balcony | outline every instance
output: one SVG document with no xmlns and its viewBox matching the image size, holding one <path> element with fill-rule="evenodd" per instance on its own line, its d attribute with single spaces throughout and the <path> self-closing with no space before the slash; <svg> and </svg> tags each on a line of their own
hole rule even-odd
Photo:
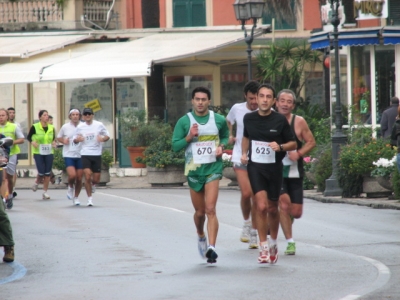
<svg viewBox="0 0 400 300">
<path fill-rule="evenodd" d="M 121 0 L 116 0 L 114 4 L 112 0 L 92 1 L 94 0 L 47 0 L 41 1 L 31 0 L 9 1 L 0 0 L 0 31 L 6 32 L 21 31 L 52 30 L 67 30 L 86 29 L 90 28 L 95 29 L 118 29 L 118 18 L 121 5 Z"/>
</svg>

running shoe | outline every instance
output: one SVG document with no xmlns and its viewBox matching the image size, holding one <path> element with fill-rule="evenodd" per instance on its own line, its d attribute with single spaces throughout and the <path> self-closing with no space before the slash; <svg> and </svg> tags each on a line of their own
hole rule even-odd
<svg viewBox="0 0 400 300">
<path fill-rule="evenodd" d="M 207 259 L 207 263 L 216 263 L 216 259 L 218 258 L 217 252 L 216 254 L 215 249 L 213 246 L 209 246 L 205 255 Z"/>
<path fill-rule="evenodd" d="M 249 249 L 258 249 L 259 245 L 258 247 L 257 236 L 257 231 L 255 231 L 255 229 L 253 233 L 253 229 L 250 234 Z"/>
<path fill-rule="evenodd" d="M 206 258 L 207 244 L 207 237 L 205 236 L 203 237 L 198 237 L 198 249 L 199 253 L 202 258 Z"/>
<path fill-rule="evenodd" d="M 295 255 L 296 250 L 296 246 L 295 242 L 288 242 L 287 248 L 285 252 L 285 255 Z"/>
<path fill-rule="evenodd" d="M 275 264 L 277 262 L 278 258 L 278 249 L 276 244 L 271 246 L 270 247 L 270 262 L 271 264 Z"/>
<path fill-rule="evenodd" d="M 91 187 L 93 187 L 91 189 L 93 194 L 94 193 L 96 192 L 96 185 L 94 184 L 93 183 Z"/>
<path fill-rule="evenodd" d="M 268 246 L 266 243 L 265 245 L 261 245 L 259 257 L 258 258 L 258 262 L 261 263 L 269 263 L 270 261 L 270 256 Z"/>
<path fill-rule="evenodd" d="M 248 243 L 250 240 L 250 236 L 251 224 L 245 223 L 244 223 L 241 236 L 240 239 L 241 242 Z"/>
<path fill-rule="evenodd" d="M 4 246 L 4 254 L 5 252 L 3 259 L 4 262 L 13 262 L 14 260 L 14 246 Z"/>
<path fill-rule="evenodd" d="M 12 194 L 15 199 L 17 196 L 17 192 L 14 190 Z"/>
<path fill-rule="evenodd" d="M 43 200 L 47 200 L 51 198 L 50 197 L 47 193 L 48 192 L 44 192 L 42 196 Z"/>
<path fill-rule="evenodd" d="M 13 205 L 13 198 L 14 198 L 12 194 L 10 196 L 9 194 L 7 201 L 6 200 L 6 205 L 7 209 L 12 209 Z"/>
<path fill-rule="evenodd" d="M 93 206 L 93 201 L 91 197 L 88 199 L 87 206 Z"/>
<path fill-rule="evenodd" d="M 71 200 L 74 198 L 74 188 L 68 187 L 67 196 L 68 199 Z"/>
<path fill-rule="evenodd" d="M 38 183 L 37 185 L 36 181 L 32 187 L 32 191 L 36 192 L 38 188 Z"/>
<path fill-rule="evenodd" d="M 80 201 L 79 200 L 76 196 L 73 200 L 73 205 L 78 206 L 80 205 Z"/>
</svg>

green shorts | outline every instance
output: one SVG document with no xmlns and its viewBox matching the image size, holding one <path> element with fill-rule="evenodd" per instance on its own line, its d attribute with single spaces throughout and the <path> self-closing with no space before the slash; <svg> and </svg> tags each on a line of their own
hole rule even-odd
<svg viewBox="0 0 400 300">
<path fill-rule="evenodd" d="M 205 184 L 215 180 L 219 180 L 222 178 L 222 174 L 209 174 L 211 175 L 201 176 L 187 176 L 188 184 L 191 189 L 197 192 L 199 192 L 204 189 Z"/>
</svg>

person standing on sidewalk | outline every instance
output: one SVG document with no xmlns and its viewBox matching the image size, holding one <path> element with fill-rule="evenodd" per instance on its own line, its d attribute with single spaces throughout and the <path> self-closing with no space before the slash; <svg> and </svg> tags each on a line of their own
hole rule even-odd
<svg viewBox="0 0 400 300">
<path fill-rule="evenodd" d="M 102 122 L 94 120 L 94 114 L 92 108 L 84 108 L 82 114 L 85 121 L 77 126 L 76 132 L 73 139 L 73 143 L 81 143 L 81 156 L 83 169 L 83 173 L 85 177 L 85 187 L 88 198 L 87 206 L 93 206 L 93 202 L 92 193 L 95 193 L 96 185 L 100 182 L 101 166 L 102 144 L 110 139 L 110 134 Z"/>
<path fill-rule="evenodd" d="M 283 183 L 279 200 L 280 214 L 280 223 L 284 234 L 288 244 L 285 253 L 287 255 L 295 255 L 296 249 L 296 245 L 293 238 L 292 231 L 292 220 L 301 218 L 303 210 L 303 178 L 304 174 L 303 157 L 313 149 L 316 145 L 314 137 L 309 128 L 307 123 L 303 117 L 295 115 L 291 112 L 294 110 L 296 98 L 294 92 L 288 89 L 284 89 L 278 93 L 276 107 L 279 113 L 285 116 L 290 125 L 291 129 L 295 136 L 297 145 L 297 150 L 287 152 L 283 162 Z"/>
<path fill-rule="evenodd" d="M 8 263 L 13 262 L 15 258 L 14 249 L 14 243 L 12 229 L 10 221 L 6 212 L 3 204 L 0 204 L 0 247 L 4 247 L 4 252 L 3 261 Z M 6 155 L 8 156 L 10 152 L 10 147 L 3 144 L 3 141 L 0 141 L 1 145 L 0 154 L 0 187 L 2 184 L 3 174 L 4 170 L 3 168 L 7 166 L 8 159 Z M 2 134 L 0 134 L 0 140 L 6 137 Z"/>
<path fill-rule="evenodd" d="M 31 144 L 34 158 L 39 177 L 35 182 L 32 189 L 35 193 L 38 189 L 38 185 L 43 178 L 43 193 L 42 198 L 45 200 L 50 199 L 48 192 L 48 187 L 50 182 L 50 178 L 52 170 L 52 166 L 54 157 L 54 149 L 56 146 L 55 140 L 56 134 L 53 125 L 49 124 L 48 121 L 49 116 L 47 110 L 40 110 L 38 114 L 39 122 L 32 125 L 28 134 L 27 139 Z"/>
<path fill-rule="evenodd" d="M 15 124 L 20 129 L 22 134 L 23 134 L 21 124 L 15 121 L 15 109 L 14 107 L 10 107 L 6 110 L 8 110 L 9 116 L 9 122 Z M 13 188 L 14 186 L 13 193 L 13 197 L 14 199 L 17 195 L 17 193 L 15 190 L 17 178 L 17 173 L 16 171 L 13 177 Z M 16 165 L 18 165 L 18 157 L 17 155 L 17 160 Z"/>
<path fill-rule="evenodd" d="M 278 202 L 282 183 L 283 171 L 282 161 L 287 151 L 296 150 L 296 142 L 288 122 L 284 116 L 276 112 L 271 109 L 276 100 L 274 88 L 268 84 L 261 84 L 258 89 L 257 96 L 258 110 L 245 115 L 243 120 L 244 126 L 242 145 L 242 151 L 241 164 L 247 164 L 249 178 L 252 189 L 257 210 L 257 227 L 260 243 L 260 254 L 258 258 L 258 263 L 276 263 L 278 259 L 278 254 L 277 239 L 279 227 L 279 217 Z M 270 231 L 270 240 L 267 239 L 268 227 Z"/>
<path fill-rule="evenodd" d="M 397 110 L 399 106 L 399 98 L 397 97 L 392 97 L 390 102 L 391 106 L 385 110 L 382 114 L 382 117 L 380 122 L 381 128 L 381 133 L 383 138 L 389 138 L 391 135 L 392 129 L 394 124 L 396 120 L 397 112 Z"/>
<path fill-rule="evenodd" d="M 68 177 L 68 185 L 67 198 L 74 201 L 73 202 L 74 205 L 80 205 L 79 196 L 82 187 L 82 183 L 83 169 L 80 151 L 81 151 L 81 143 L 74 143 L 73 140 L 77 127 L 80 123 L 81 115 L 80 111 L 77 109 L 71 109 L 69 113 L 69 117 L 70 121 L 62 126 L 57 136 L 57 141 L 63 145 L 63 156 L 65 164 Z"/>
<path fill-rule="evenodd" d="M 14 175 L 16 174 L 17 158 L 17 154 L 20 153 L 20 149 L 18 145 L 24 143 L 24 136 L 20 128 L 15 124 L 8 122 L 9 114 L 7 109 L 1 108 L 0 111 L 0 133 L 7 137 L 11 138 L 13 141 L 13 145 L 11 146 L 10 153 L 8 160 L 7 167 L 3 170 L 5 171 L 3 175 L 5 180 L 3 184 L 7 185 L 3 188 L 7 196 L 6 200 L 7 208 L 10 209 L 13 207 L 13 203 L 14 179 Z"/>
<path fill-rule="evenodd" d="M 193 111 L 188 113 L 179 119 L 174 129 L 172 140 L 172 147 L 174 152 L 186 148 L 185 155 L 186 159 L 185 168 L 185 175 L 187 176 L 191 199 L 195 210 L 194 217 L 194 222 L 197 230 L 198 238 L 198 249 L 201 257 L 206 258 L 208 263 L 215 263 L 218 256 L 215 250 L 217 236 L 219 224 L 216 213 L 216 207 L 219 190 L 219 181 L 222 177 L 222 160 L 221 158 L 224 148 L 229 138 L 229 131 L 226 121 L 224 117 L 209 110 L 209 106 L 211 102 L 211 94 L 209 89 L 205 87 L 197 87 L 192 92 L 192 99 Z M 207 248 L 207 238 L 204 232 L 204 225 L 207 216 L 207 229 L 209 244 Z"/>
<path fill-rule="evenodd" d="M 231 161 L 233 162 L 233 166 L 241 192 L 241 197 L 240 204 L 244 221 L 243 228 L 240 240 L 245 243 L 249 243 L 249 249 L 257 249 L 258 247 L 256 220 L 256 208 L 253 204 L 253 195 L 247 171 L 247 166 L 242 164 L 241 163 L 241 146 L 243 134 L 243 119 L 244 115 L 258 109 L 257 98 L 257 90 L 260 84 L 256 81 L 249 81 L 244 87 L 244 94 L 245 102 L 235 104 L 230 110 L 226 118 L 230 134 L 229 137 L 229 143 L 234 145 Z M 233 134 L 233 125 L 236 124 L 236 135 Z"/>
</svg>

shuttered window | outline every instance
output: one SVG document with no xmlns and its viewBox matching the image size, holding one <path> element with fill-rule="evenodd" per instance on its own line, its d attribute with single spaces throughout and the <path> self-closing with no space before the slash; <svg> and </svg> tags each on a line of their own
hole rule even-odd
<svg viewBox="0 0 400 300">
<path fill-rule="evenodd" d="M 400 25 L 400 1 L 396 0 L 390 0 L 388 4 L 389 5 L 388 10 L 389 8 L 389 13 L 387 21 L 388 26 L 389 25 Z"/>
<path fill-rule="evenodd" d="M 292 15 L 288 16 L 283 16 L 280 21 L 277 21 L 276 14 L 273 12 L 269 11 L 265 11 L 263 15 L 263 24 L 271 24 L 272 26 L 272 20 L 274 17 L 275 21 L 275 30 L 282 30 L 297 29 L 297 25 L 295 0 L 291 0 L 291 9 L 293 13 Z"/>
<path fill-rule="evenodd" d="M 206 11 L 205 0 L 173 0 L 173 27 L 187 27 L 202 26 L 206 26 Z"/>
</svg>

